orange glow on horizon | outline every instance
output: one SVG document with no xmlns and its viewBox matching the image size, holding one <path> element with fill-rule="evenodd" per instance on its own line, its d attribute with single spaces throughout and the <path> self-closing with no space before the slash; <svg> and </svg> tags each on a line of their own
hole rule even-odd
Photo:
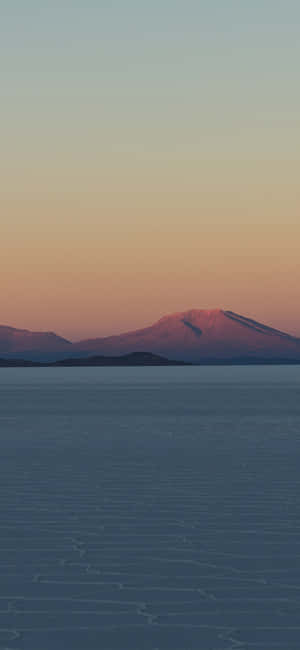
<svg viewBox="0 0 300 650">
<path fill-rule="evenodd" d="M 300 225 L 239 224 L 212 223 L 208 227 L 193 219 L 183 219 L 184 225 L 172 218 L 140 223 L 133 221 L 102 224 L 100 219 L 84 226 L 83 218 L 73 225 L 54 223 L 49 216 L 46 222 L 33 221 L 18 231 L 6 229 L 6 244 L 3 248 L 0 262 L 1 324 L 36 330 L 52 330 L 72 340 L 112 334 L 149 325 L 167 313 L 193 308 L 206 309 L 214 307 L 229 309 L 300 336 L 300 305 L 299 301 L 300 269 L 297 244 L 300 240 Z"/>
</svg>

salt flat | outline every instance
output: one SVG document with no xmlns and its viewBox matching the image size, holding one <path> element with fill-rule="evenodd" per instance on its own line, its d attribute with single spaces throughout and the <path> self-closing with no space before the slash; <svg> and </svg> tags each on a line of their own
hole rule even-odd
<svg viewBox="0 0 300 650">
<path fill-rule="evenodd" d="M 227 367 L 0 369 L 0 650 L 300 650 L 300 367 Z"/>
</svg>

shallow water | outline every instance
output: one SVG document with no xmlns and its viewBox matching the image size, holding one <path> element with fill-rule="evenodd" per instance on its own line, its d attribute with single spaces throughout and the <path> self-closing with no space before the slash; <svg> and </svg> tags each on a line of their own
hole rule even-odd
<svg viewBox="0 0 300 650">
<path fill-rule="evenodd" d="M 0 650 L 276 650 L 300 650 L 300 367 L 225 367 L 0 369 L 0 501 Z"/>
</svg>

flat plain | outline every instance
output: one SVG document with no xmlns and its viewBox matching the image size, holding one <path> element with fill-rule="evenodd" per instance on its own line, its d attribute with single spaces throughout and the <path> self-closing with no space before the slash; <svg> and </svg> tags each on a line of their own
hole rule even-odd
<svg viewBox="0 0 300 650">
<path fill-rule="evenodd" d="M 300 648 L 300 367 L 70 368 L 0 369 L 0 650 L 283 650 Z"/>
</svg>

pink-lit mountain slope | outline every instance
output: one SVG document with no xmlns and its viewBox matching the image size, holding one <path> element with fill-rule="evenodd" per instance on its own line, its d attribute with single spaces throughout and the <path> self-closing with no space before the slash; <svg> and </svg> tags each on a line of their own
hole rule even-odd
<svg viewBox="0 0 300 650">
<path fill-rule="evenodd" d="M 208 310 L 193 309 L 189 311 L 165 316 L 153 325 L 149 327 L 115 336 L 86 340 L 73 344 L 72 349 L 73 353 L 86 354 L 117 355 L 140 351 L 145 351 L 162 355 L 168 358 L 193 362 L 237 360 L 243 359 L 256 360 L 300 360 L 300 339 L 230 311 L 225 311 L 220 309 Z"/>
<path fill-rule="evenodd" d="M 28 330 L 23 330 L 5 326 L 0 326 L 0 356 L 9 357 L 18 357 L 23 356 L 27 359 L 55 359 L 62 355 L 68 354 L 69 350 L 73 346 L 70 342 L 52 332 L 32 332 Z"/>
<path fill-rule="evenodd" d="M 300 339 L 230 311 L 217 310 L 193 310 L 166 316 L 150 327 L 114 336 L 85 340 L 78 343 L 73 343 L 51 332 L 32 332 L 4 326 L 0 326 L 0 358 L 21 359 L 35 361 L 54 361 L 67 358 L 87 357 L 99 355 L 111 357 L 139 352 L 153 353 L 175 361 L 203 362 L 280 361 L 300 361 Z"/>
</svg>

